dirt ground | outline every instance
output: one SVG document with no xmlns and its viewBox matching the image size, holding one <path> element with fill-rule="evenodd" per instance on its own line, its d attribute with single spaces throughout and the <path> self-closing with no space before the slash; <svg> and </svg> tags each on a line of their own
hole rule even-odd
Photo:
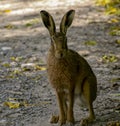
<svg viewBox="0 0 120 126">
<path fill-rule="evenodd" d="M 93 1 L 85 0 L 75 0 L 72 3 L 71 0 L 56 0 L 57 2 L 53 0 L 11 0 L 9 1 L 5 0 L 1 0 L 0 3 L 0 126 L 57 126 L 49 124 L 49 119 L 53 113 L 57 114 L 58 110 L 57 102 L 54 91 L 49 83 L 47 78 L 46 67 L 46 57 L 48 49 L 50 44 L 50 40 L 48 32 L 44 26 L 43 26 L 39 12 L 43 9 L 47 10 L 52 14 L 56 22 L 56 25 L 59 26 L 60 21 L 64 13 L 70 9 L 75 9 L 76 13 L 74 21 L 71 28 L 67 32 L 69 49 L 70 48 L 78 52 L 88 61 L 91 66 L 97 77 L 98 83 L 98 93 L 96 101 L 94 103 L 94 108 L 96 116 L 96 121 L 91 125 L 96 126 L 120 126 L 120 44 L 116 43 L 116 39 L 120 39 L 120 36 L 111 36 L 109 33 L 110 28 L 114 26 L 120 27 L 120 22 L 116 23 L 109 23 L 110 17 L 104 14 L 104 8 L 96 6 Z M 88 114 L 87 110 L 83 110 L 77 105 L 75 105 L 74 110 L 76 123 L 75 126 L 79 126 L 80 119 L 83 118 Z M 113 56 L 114 54 L 117 58 L 117 60 L 113 62 L 109 62 L 109 58 L 106 58 L 107 55 Z M 93 42 L 92 46 L 89 42 Z"/>
</svg>

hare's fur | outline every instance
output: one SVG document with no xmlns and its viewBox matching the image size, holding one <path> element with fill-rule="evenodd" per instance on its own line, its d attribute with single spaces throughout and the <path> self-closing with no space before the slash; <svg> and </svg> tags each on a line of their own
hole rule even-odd
<svg viewBox="0 0 120 126">
<path fill-rule="evenodd" d="M 82 104 L 88 108 L 90 113 L 88 118 L 84 119 L 81 121 L 81 125 L 87 125 L 95 119 L 95 117 L 93 109 L 93 102 L 96 98 L 97 86 L 97 82 L 96 77 L 93 72 L 87 61 L 76 52 L 67 48 L 67 40 L 66 35 L 67 29 L 71 24 L 73 20 L 75 11 L 73 10 L 69 10 L 63 17 L 60 26 L 60 32 L 56 32 L 56 29 L 54 21 L 52 17 L 49 13 L 45 11 L 41 11 L 41 15 L 43 22 L 45 26 L 49 31 L 51 38 L 51 46 L 49 50 L 47 62 L 48 76 L 51 84 L 55 90 L 59 106 L 59 111 L 60 111 L 58 116 L 53 115 L 51 119 L 51 123 L 57 123 L 59 120 L 60 126 L 61 126 L 67 122 L 65 121 L 69 122 L 70 126 L 74 123 L 74 119 L 73 108 L 75 99 L 77 96 L 82 103 Z"/>
</svg>

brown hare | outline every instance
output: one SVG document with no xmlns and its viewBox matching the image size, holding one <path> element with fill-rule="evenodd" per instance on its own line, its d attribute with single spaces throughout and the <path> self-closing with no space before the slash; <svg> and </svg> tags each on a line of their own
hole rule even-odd
<svg viewBox="0 0 120 126">
<path fill-rule="evenodd" d="M 51 40 L 51 46 L 49 50 L 47 61 L 48 76 L 51 84 L 55 90 L 56 92 L 56 96 L 58 101 L 59 109 L 59 115 L 55 116 L 54 114 L 49 122 L 54 123 L 60 123 L 60 126 L 67 123 L 70 125 L 68 126 L 73 126 L 75 121 L 74 118 L 73 108 L 75 99 L 77 96 L 79 99 L 83 104 L 85 106 L 89 109 L 89 116 L 81 121 L 82 126 L 87 125 L 95 119 L 95 117 L 93 109 L 93 102 L 96 98 L 97 88 L 97 82 L 96 77 L 91 68 L 85 59 L 82 57 L 76 52 L 72 50 L 68 49 L 66 33 L 68 28 L 72 23 L 75 14 L 75 10 L 69 10 L 63 17 L 60 24 L 60 32 L 56 32 L 56 28 L 55 23 L 52 17 L 47 11 L 43 10 L 39 13 L 41 14 L 42 20 L 45 26 L 48 30 L 50 34 Z"/>
</svg>

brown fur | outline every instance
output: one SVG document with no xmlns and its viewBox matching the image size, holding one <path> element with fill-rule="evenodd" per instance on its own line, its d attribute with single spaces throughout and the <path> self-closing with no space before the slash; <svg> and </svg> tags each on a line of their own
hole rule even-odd
<svg viewBox="0 0 120 126">
<path fill-rule="evenodd" d="M 79 97 L 79 99 L 83 104 L 84 106 L 88 107 L 89 111 L 90 114 L 88 118 L 82 120 L 81 126 L 82 125 L 86 125 L 91 122 L 95 119 L 95 117 L 93 109 L 93 102 L 96 98 L 97 86 L 97 82 L 96 77 L 93 72 L 87 61 L 76 52 L 67 48 L 67 39 L 65 35 L 66 33 L 66 28 L 67 28 L 71 25 L 74 15 L 74 10 L 69 10 L 64 16 L 61 22 L 60 29 L 61 31 L 58 33 L 56 33 L 56 30 L 54 22 L 52 17 L 49 13 L 45 11 L 41 11 L 41 14 L 43 22 L 49 31 L 51 36 L 51 46 L 49 50 L 48 57 L 47 61 L 48 75 L 50 82 L 54 89 L 55 89 L 59 107 L 59 111 L 60 111 L 58 116 L 52 116 L 51 121 L 51 123 L 57 123 L 59 120 L 60 126 L 61 126 L 67 122 L 65 121 L 69 122 L 70 126 L 74 123 L 74 118 L 73 109 L 75 98 L 75 97 Z"/>
</svg>

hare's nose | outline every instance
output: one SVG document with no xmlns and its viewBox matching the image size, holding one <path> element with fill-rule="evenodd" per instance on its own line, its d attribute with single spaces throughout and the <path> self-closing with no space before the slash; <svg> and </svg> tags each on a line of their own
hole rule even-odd
<svg viewBox="0 0 120 126">
<path fill-rule="evenodd" d="M 60 55 L 61 59 L 63 57 L 63 53 L 61 53 Z"/>
<path fill-rule="evenodd" d="M 55 57 L 59 59 L 60 59 L 64 57 L 64 53 L 62 51 L 58 51 L 55 53 Z"/>
</svg>

